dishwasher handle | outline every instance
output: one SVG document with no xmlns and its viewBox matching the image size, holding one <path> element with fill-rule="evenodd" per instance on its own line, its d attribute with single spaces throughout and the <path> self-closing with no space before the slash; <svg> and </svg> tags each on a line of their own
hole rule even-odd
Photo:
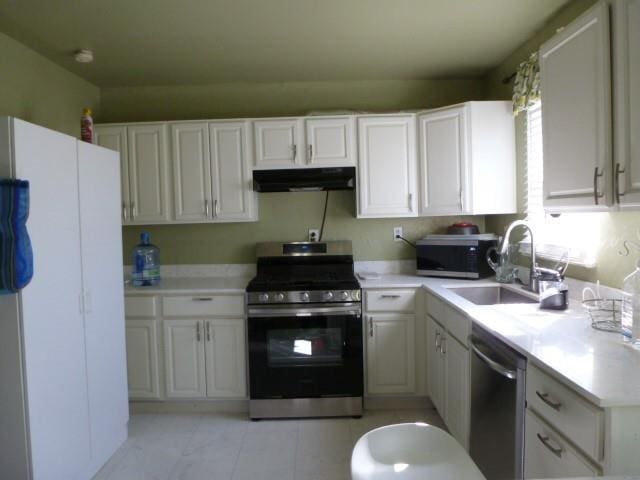
<svg viewBox="0 0 640 480">
<path fill-rule="evenodd" d="M 508 368 L 497 362 L 489 357 L 479 349 L 478 345 L 477 345 L 471 336 L 469 339 L 470 346 L 473 352 L 488 366 L 493 370 L 499 374 L 509 379 L 514 380 L 517 378 L 517 371 Z"/>
</svg>

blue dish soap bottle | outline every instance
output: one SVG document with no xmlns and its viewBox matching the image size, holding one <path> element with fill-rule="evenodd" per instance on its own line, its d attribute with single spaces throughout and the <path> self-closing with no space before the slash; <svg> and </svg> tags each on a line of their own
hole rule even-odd
<svg viewBox="0 0 640 480">
<path fill-rule="evenodd" d="M 160 265 L 159 248 L 150 243 L 150 235 L 146 232 L 142 232 L 140 238 L 140 243 L 133 249 L 133 255 L 132 282 L 134 286 L 149 286 L 158 285 L 160 281 Z"/>
</svg>

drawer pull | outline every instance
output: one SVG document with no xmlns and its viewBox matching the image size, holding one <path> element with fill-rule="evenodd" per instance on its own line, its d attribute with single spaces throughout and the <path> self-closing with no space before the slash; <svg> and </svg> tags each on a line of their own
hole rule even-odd
<svg viewBox="0 0 640 480">
<path fill-rule="evenodd" d="M 562 446 L 557 448 L 552 446 L 549 441 L 550 440 L 548 436 L 543 436 L 539 433 L 536 433 L 537 437 L 543 445 L 555 455 L 559 458 L 561 458 L 563 450 Z"/>
<path fill-rule="evenodd" d="M 213 301 L 213 298 L 211 297 L 194 297 L 193 296 L 192 301 L 205 302 Z"/>
<path fill-rule="evenodd" d="M 401 295 L 397 294 L 384 294 L 380 296 L 380 297 L 384 299 L 397 299 L 401 297 Z"/>
<path fill-rule="evenodd" d="M 440 338 L 441 336 L 439 332 L 436 332 L 435 337 L 435 346 L 436 352 L 440 352 L 441 348 Z"/>
<path fill-rule="evenodd" d="M 536 389 L 536 394 L 540 399 L 542 401 L 547 405 L 557 411 L 559 411 L 561 406 L 562 406 L 562 403 L 558 402 L 553 402 L 553 401 L 549 399 L 549 394 L 547 393 L 541 393 L 537 390 Z"/>
</svg>

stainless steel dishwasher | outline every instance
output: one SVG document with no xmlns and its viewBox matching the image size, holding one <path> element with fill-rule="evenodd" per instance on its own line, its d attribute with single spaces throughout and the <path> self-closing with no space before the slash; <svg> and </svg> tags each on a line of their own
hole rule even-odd
<svg viewBox="0 0 640 480">
<path fill-rule="evenodd" d="M 520 480 L 524 478 L 524 433 L 526 358 L 521 355 L 485 330 L 474 324 L 470 338 L 471 356 L 471 404 L 470 455 L 488 480 Z"/>
</svg>

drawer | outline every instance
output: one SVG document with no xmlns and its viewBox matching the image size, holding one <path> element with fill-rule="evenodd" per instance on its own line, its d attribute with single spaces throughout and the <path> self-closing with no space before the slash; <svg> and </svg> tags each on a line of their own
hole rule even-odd
<svg viewBox="0 0 640 480">
<path fill-rule="evenodd" d="M 443 304 L 442 309 L 442 318 L 438 320 L 442 323 L 452 336 L 465 346 L 468 346 L 468 337 L 471 332 L 471 320 L 467 316 L 448 306 Z"/>
<path fill-rule="evenodd" d="M 156 297 L 152 296 L 125 296 L 125 317 L 137 317 L 148 318 L 155 317 L 157 313 L 157 308 Z"/>
<path fill-rule="evenodd" d="M 415 312 L 415 298 L 416 294 L 415 289 L 387 289 L 383 290 L 365 290 L 365 310 L 368 312 Z"/>
<path fill-rule="evenodd" d="M 166 296 L 162 298 L 163 308 L 163 316 L 168 317 L 221 316 L 234 316 L 232 317 L 244 316 L 245 308 L 245 299 L 244 295 L 194 295 L 192 296 Z"/>
<path fill-rule="evenodd" d="M 544 419 L 595 460 L 600 461 L 603 456 L 603 446 L 604 412 L 555 379 L 533 366 L 529 366 L 527 373 L 526 398 L 528 407 L 533 409 Z"/>
<path fill-rule="evenodd" d="M 444 309 L 447 308 L 444 302 L 435 296 L 430 293 L 426 293 L 426 310 L 429 315 L 433 318 L 441 322 L 444 315 Z"/>
<path fill-rule="evenodd" d="M 526 409 L 525 438 L 525 479 L 540 478 L 591 477 L 601 475 L 601 469 L 595 465 L 574 448 L 572 444 L 554 429 L 547 424 L 531 411 Z"/>
</svg>

